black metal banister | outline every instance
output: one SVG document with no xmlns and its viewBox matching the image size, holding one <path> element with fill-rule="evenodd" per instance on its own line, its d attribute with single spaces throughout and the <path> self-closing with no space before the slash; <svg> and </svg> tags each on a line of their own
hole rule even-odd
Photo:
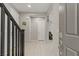
<svg viewBox="0 0 79 59">
<path fill-rule="evenodd" d="M 5 16 L 4 18 L 5 15 L 4 10 L 5 9 L 1 8 L 1 14 L 4 14 L 2 15 L 1 16 L 1 20 L 2 18 L 1 23 L 1 50 L 0 48 L 1 52 L 1 56 L 5 55 L 4 54 L 4 49 L 3 51 L 4 47 L 4 43 L 5 35 L 4 36 L 5 32 L 5 22 L 4 24 L 5 20 Z"/>
<path fill-rule="evenodd" d="M 19 25 L 16 23 L 15 19 L 12 16 L 6 7 L 3 3 L 0 3 L 0 8 L 1 8 L 1 32 L 0 33 L 1 33 L 1 38 L 0 39 L 1 39 L 0 45 L 1 44 L 1 47 L 0 47 L 0 54 L 1 56 L 5 56 L 6 55 L 9 56 L 12 55 L 12 56 L 24 56 L 24 30 L 23 30 L 19 27 Z M 6 20 L 7 20 L 7 23 L 5 24 L 5 14 L 7 15 L 7 19 Z M 7 48 L 6 47 L 7 51 L 4 51 L 5 48 L 4 48 L 5 47 L 5 44 L 7 44 Z M 6 27 L 5 25 L 7 24 L 7 29 L 5 28 Z M 5 30 L 7 30 L 7 34 L 6 34 Z M 7 35 L 7 38 L 5 37 L 5 34 Z M 5 40 L 7 40 L 7 43 L 5 43 Z M 12 51 L 12 54 L 10 53 Z M 12 37 L 12 39 L 10 37 Z M 9 45 L 12 44 L 12 45 Z M 12 46 L 10 47 L 10 46 Z M 11 48 L 11 47 L 13 47 Z M 5 52 L 7 52 L 5 53 Z M 11 23 L 10 23 L 11 22 Z M 12 31 L 12 32 L 11 31 Z M 6 38 L 6 39 L 5 39 Z M 11 40 L 12 40 L 12 41 Z M 11 42 L 10 42 L 11 41 Z M 12 43 L 11 42 L 12 42 Z M 6 54 L 7 53 L 7 54 Z"/>
<path fill-rule="evenodd" d="M 16 29 L 16 57 L 17 55 L 17 27 Z"/>
<path fill-rule="evenodd" d="M 3 8 L 5 12 L 10 18 L 12 22 L 16 25 L 19 30 L 21 30 L 19 26 L 16 22 L 13 17 L 8 10 L 3 3 L 0 3 L 0 7 L 4 7 Z"/>
<path fill-rule="evenodd" d="M 7 50 L 9 50 L 7 53 L 7 57 L 8 56 L 10 55 L 10 19 L 11 18 L 7 17 L 7 33 L 8 31 L 7 36 L 7 44 L 8 42 L 7 46 Z"/>
<path fill-rule="evenodd" d="M 22 41 L 21 47 L 22 45 L 21 51 L 21 55 L 24 56 L 24 30 L 22 30 L 21 33 L 21 40 L 22 38 L 21 43 Z"/>
</svg>

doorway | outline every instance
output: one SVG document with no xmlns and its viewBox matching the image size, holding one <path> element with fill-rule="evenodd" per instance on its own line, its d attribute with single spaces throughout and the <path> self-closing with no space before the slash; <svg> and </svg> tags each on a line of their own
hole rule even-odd
<svg viewBox="0 0 79 59">
<path fill-rule="evenodd" d="M 46 30 L 46 21 L 45 17 L 33 17 L 31 21 L 31 40 L 45 40 L 46 34 L 45 36 Z"/>
</svg>

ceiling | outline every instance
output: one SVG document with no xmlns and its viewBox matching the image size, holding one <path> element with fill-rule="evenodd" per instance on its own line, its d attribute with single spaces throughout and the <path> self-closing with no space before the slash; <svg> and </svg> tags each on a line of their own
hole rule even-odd
<svg viewBox="0 0 79 59">
<path fill-rule="evenodd" d="M 50 3 L 11 3 L 11 4 L 17 11 L 22 13 L 23 11 L 23 13 L 28 12 L 34 12 L 39 13 L 43 13 L 47 12 L 51 4 Z M 31 8 L 27 7 L 29 6 L 26 6 L 30 4 L 31 6 Z"/>
</svg>

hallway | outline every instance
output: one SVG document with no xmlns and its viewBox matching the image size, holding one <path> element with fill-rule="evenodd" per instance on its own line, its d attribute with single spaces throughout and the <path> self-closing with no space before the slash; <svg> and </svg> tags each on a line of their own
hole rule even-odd
<svg viewBox="0 0 79 59">
<path fill-rule="evenodd" d="M 21 3 L 23 4 L 12 3 L 12 4 L 5 3 L 0 5 L 1 7 L 0 12 L 1 10 L 1 18 L 0 16 L 1 20 L 0 18 L 1 21 L 0 23 L 1 23 L 1 28 L 3 29 L 0 30 L 4 32 L 1 32 L 1 34 L 5 34 L 6 35 L 1 35 L 1 38 L 0 37 L 1 43 L 1 52 L 0 50 L 1 54 L 0 52 L 1 55 L 5 55 L 5 56 L 7 55 L 18 56 L 16 55 L 20 56 L 18 55 L 31 56 L 59 56 L 59 47 L 58 49 L 59 43 L 59 13 L 58 13 L 59 11 L 58 6 L 59 8 L 59 4 L 52 4 L 48 3 L 42 4 L 44 3 L 38 4 L 31 4 L 31 5 L 27 3 L 25 4 Z M 7 29 L 6 32 L 3 30 L 4 28 Z M 2 11 L 2 7 L 4 11 L 5 10 L 7 12 Z M 4 23 L 4 22 L 2 21 L 6 21 L 5 22 L 5 26 Z M 51 35 L 49 39 L 49 34 Z M 2 37 L 4 39 L 1 39 Z M 1 22 L 3 22 L 2 24 Z M 3 40 L 3 44 L 2 42 Z M 4 16 L 5 15 L 7 16 Z M 3 28 L 2 27 L 3 26 Z"/>
<path fill-rule="evenodd" d="M 54 56 L 52 55 L 58 56 L 59 54 L 59 47 L 58 49 L 59 43 L 59 17 L 58 8 L 58 4 L 53 4 L 53 7 L 52 5 L 50 9 L 49 7 L 50 12 L 48 12 L 49 17 L 45 16 L 47 15 L 43 13 L 24 13 L 26 14 L 22 13 L 20 15 L 20 27 L 24 29 L 25 29 L 25 37 L 24 35 L 25 39 L 25 44 L 24 42 L 25 46 L 24 44 L 25 48 L 24 47 L 25 54 L 24 52 L 25 56 Z M 52 40 L 49 40 L 49 31 L 52 32 L 53 35 Z M 27 26 L 23 26 L 22 23 L 22 22 L 26 22 L 27 24 Z M 43 21 L 44 21 L 45 25 L 42 25 L 44 24 L 40 22 Z"/>
<path fill-rule="evenodd" d="M 61 4 L 63 3 L 18 3 L 20 4 L 14 3 L 10 3 L 12 4 L 6 3 L 0 3 L 0 56 L 79 56 L 79 25 L 79 4 L 77 3 L 74 4 L 74 3 L 69 4 L 65 3 Z"/>
</svg>

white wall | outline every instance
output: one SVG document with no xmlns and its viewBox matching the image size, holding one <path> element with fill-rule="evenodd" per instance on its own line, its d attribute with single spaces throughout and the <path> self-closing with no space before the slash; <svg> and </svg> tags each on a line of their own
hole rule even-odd
<svg viewBox="0 0 79 59">
<path fill-rule="evenodd" d="M 52 48 L 53 52 L 53 55 L 59 55 L 59 48 L 58 50 L 59 42 L 59 4 L 52 4 L 52 7 L 50 8 L 52 8 L 50 12 L 49 13 L 49 31 L 51 31 L 53 35 L 52 45 L 53 49 Z"/>
<path fill-rule="evenodd" d="M 8 3 L 4 3 L 4 4 L 11 14 L 17 23 L 18 25 L 19 23 L 19 13 Z"/>
</svg>

